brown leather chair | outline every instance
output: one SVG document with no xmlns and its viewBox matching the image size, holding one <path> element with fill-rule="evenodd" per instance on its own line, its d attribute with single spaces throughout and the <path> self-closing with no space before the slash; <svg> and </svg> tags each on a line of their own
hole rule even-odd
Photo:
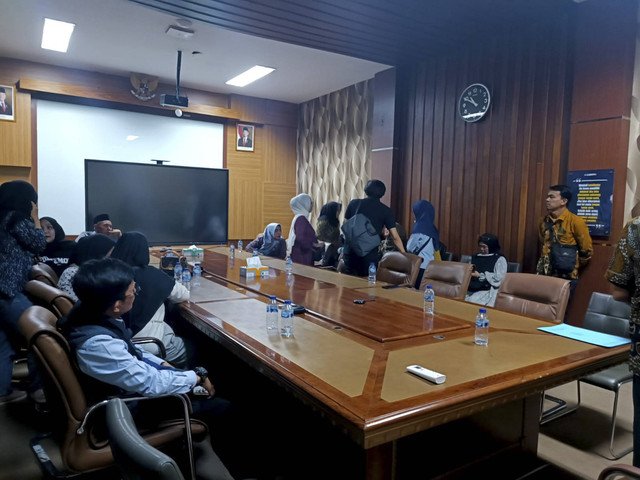
<svg viewBox="0 0 640 480">
<path fill-rule="evenodd" d="M 570 281 L 554 277 L 521 273 L 507 273 L 504 278 L 499 288 L 494 307 L 500 309 L 520 314 L 558 322 L 563 321 L 570 293 Z"/>
<path fill-rule="evenodd" d="M 32 306 L 25 311 L 19 320 L 19 327 L 37 361 L 49 407 L 56 424 L 53 435 L 58 442 L 62 461 L 66 469 L 75 473 L 99 470 L 113 465 L 114 459 L 106 437 L 100 437 L 94 433 L 104 426 L 104 417 L 98 414 L 107 401 L 89 406 L 80 378 L 81 374 L 71 359 L 69 346 L 65 338 L 55 328 L 56 319 L 53 313 L 39 306 Z M 191 434 L 195 440 L 202 440 L 207 434 L 207 426 L 196 419 L 185 422 L 184 418 L 188 418 L 190 404 L 184 396 L 174 396 L 182 402 L 181 418 L 162 422 L 153 429 L 141 433 L 146 442 L 156 448 L 180 441 L 186 436 L 188 445 L 191 443 Z M 44 472 L 56 474 L 56 478 L 63 478 L 65 473 L 59 472 L 43 452 L 45 451 L 40 442 L 41 438 L 31 440 L 32 447 Z M 158 400 L 136 397 L 136 400 L 156 401 Z M 143 402 L 139 408 L 145 408 Z"/>
<path fill-rule="evenodd" d="M 57 288 L 50 285 L 39 280 L 30 280 L 25 286 L 24 290 L 26 295 L 35 305 L 39 305 L 44 307 L 51 311 L 58 318 L 65 316 L 70 312 L 74 304 L 74 300 L 65 293 Z"/>
<path fill-rule="evenodd" d="M 39 263 L 31 267 L 30 274 L 30 280 L 38 280 L 51 286 L 57 288 L 59 277 L 50 266 L 43 263 Z"/>
<path fill-rule="evenodd" d="M 415 283 L 420 270 L 420 266 L 422 262 L 422 258 L 416 255 L 408 253 L 404 253 L 397 251 L 392 251 L 384 254 L 379 263 L 377 274 L 377 279 L 381 281 L 395 285 L 400 285 L 413 287 Z"/>
<path fill-rule="evenodd" d="M 420 290 L 424 290 L 427 285 L 431 285 L 436 295 L 462 300 L 464 300 L 470 281 L 473 268 L 471 264 L 458 262 L 442 261 L 432 261 L 425 270 L 420 285 Z"/>
</svg>

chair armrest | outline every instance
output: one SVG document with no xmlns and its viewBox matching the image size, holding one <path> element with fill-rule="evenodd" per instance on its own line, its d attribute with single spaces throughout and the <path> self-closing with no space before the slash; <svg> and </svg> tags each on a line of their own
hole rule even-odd
<svg viewBox="0 0 640 480">
<path fill-rule="evenodd" d="M 640 479 L 640 469 L 630 465 L 624 464 L 615 464 L 608 466 L 602 470 L 597 480 L 606 480 L 613 477 L 615 475 L 625 475 L 630 478 L 636 479 Z"/>
<path fill-rule="evenodd" d="M 160 352 L 158 356 L 163 359 L 166 359 L 166 349 L 163 343 L 159 339 L 152 337 L 139 337 L 131 339 L 134 344 L 145 344 L 154 343 L 158 347 Z"/>
</svg>

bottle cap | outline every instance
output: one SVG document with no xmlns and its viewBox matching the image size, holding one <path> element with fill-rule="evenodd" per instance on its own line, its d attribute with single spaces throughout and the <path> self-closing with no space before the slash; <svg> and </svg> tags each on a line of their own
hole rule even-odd
<svg viewBox="0 0 640 480">
<path fill-rule="evenodd" d="M 275 300 L 276 298 L 276 296 L 274 295 L 270 295 L 270 300 Z"/>
<path fill-rule="evenodd" d="M 483 313 L 486 314 L 486 312 L 487 312 L 485 308 L 480 308 L 479 311 L 479 313 Z"/>
<path fill-rule="evenodd" d="M 375 266 L 375 264 L 376 263 L 372 262 L 371 261 L 370 266 L 373 265 Z"/>
<path fill-rule="evenodd" d="M 291 300 L 285 300 L 285 304 L 291 304 Z"/>
<path fill-rule="evenodd" d="M 427 285 L 426 289 L 427 288 L 428 289 L 432 289 L 433 288 L 432 285 Z"/>
</svg>

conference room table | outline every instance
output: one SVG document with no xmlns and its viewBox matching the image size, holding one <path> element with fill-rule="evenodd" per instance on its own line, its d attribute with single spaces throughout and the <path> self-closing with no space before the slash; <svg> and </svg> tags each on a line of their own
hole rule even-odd
<svg viewBox="0 0 640 480">
<path fill-rule="evenodd" d="M 191 300 L 183 304 L 182 315 L 188 322 L 259 372 L 329 419 L 341 431 L 365 451 L 361 479 L 393 479 L 398 468 L 397 442 L 421 433 L 430 447 L 423 455 L 436 454 L 440 475 L 464 462 L 471 464 L 480 456 L 490 455 L 489 447 L 466 445 L 459 432 L 461 419 L 495 438 L 500 449 L 511 448 L 536 454 L 542 391 L 626 360 L 629 347 L 604 348 L 543 332 L 537 328 L 551 325 L 546 321 L 489 308 L 490 328 L 488 347 L 474 344 L 474 322 L 479 306 L 441 297 L 436 298 L 434 315 L 423 314 L 422 293 L 408 288 L 391 289 L 381 282 L 372 285 L 366 280 L 315 267 L 294 264 L 292 274 L 286 275 L 284 261 L 261 256 L 262 264 L 270 268 L 268 277 L 244 277 L 239 273 L 249 255 L 238 251 L 232 260 L 226 247 L 207 248 L 201 263 L 205 273 L 200 286 L 192 287 Z M 266 331 L 265 306 L 269 295 L 275 295 L 280 303 L 287 299 L 306 308 L 306 313 L 294 316 L 294 335 L 289 339 Z M 416 364 L 446 375 L 444 384 L 435 384 L 407 372 L 406 367 Z M 430 431 L 438 432 L 436 437 L 429 440 Z M 448 435 L 446 428 L 459 428 Z M 453 457 L 448 466 L 447 454 Z"/>
</svg>

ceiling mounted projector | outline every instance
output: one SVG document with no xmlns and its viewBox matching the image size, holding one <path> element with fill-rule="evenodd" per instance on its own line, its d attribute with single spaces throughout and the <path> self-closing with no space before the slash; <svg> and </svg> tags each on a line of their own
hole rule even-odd
<svg viewBox="0 0 640 480">
<path fill-rule="evenodd" d="M 180 78 L 181 63 L 182 51 L 178 51 L 177 64 L 176 91 L 175 95 L 162 94 L 160 97 L 160 105 L 164 106 L 180 108 L 188 108 L 188 96 L 180 96 L 179 92 Z"/>
</svg>

